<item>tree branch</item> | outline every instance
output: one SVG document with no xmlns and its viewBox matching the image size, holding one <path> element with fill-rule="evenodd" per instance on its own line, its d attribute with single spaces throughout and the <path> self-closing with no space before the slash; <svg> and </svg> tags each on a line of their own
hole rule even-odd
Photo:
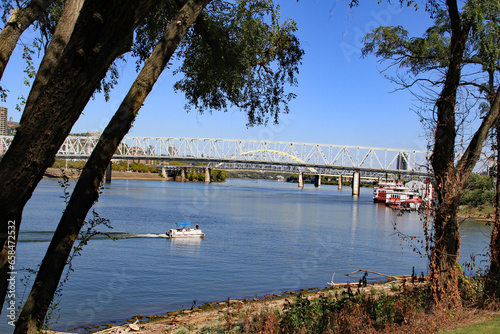
<svg viewBox="0 0 500 334">
<path fill-rule="evenodd" d="M 487 138 L 489 130 L 493 127 L 498 117 L 500 109 L 500 86 L 496 93 L 495 98 L 486 117 L 483 120 L 479 128 L 474 135 L 466 150 L 457 164 L 457 169 L 461 175 L 461 179 L 467 179 L 479 159 L 486 138 Z"/>
<path fill-rule="evenodd" d="M 44 14 L 46 9 L 55 1 L 53 0 L 33 0 L 24 8 L 18 9 L 16 14 L 12 16 L 8 23 L 0 33 L 0 79 L 1 79 L 7 64 L 20 36 L 31 24 L 43 14 Z"/>
</svg>

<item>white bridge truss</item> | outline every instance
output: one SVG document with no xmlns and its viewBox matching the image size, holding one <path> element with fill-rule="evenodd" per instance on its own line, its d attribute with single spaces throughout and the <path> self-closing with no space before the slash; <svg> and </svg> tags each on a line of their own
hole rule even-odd
<svg viewBox="0 0 500 334">
<path fill-rule="evenodd" d="M 177 138 L 143 137 L 125 137 L 115 153 L 113 159 L 145 159 L 163 161 L 173 160 L 211 162 L 214 167 L 219 163 L 236 163 L 292 166 L 306 168 L 310 171 L 323 168 L 339 170 L 351 170 L 369 172 L 406 174 L 417 175 L 428 175 L 428 164 L 430 152 L 421 150 L 414 150 L 318 144 L 248 140 Z M 57 154 L 57 158 L 72 159 L 88 159 L 99 139 L 98 137 L 68 136 Z M 0 156 L 6 152 L 12 140 L 13 136 L 0 136 Z"/>
</svg>

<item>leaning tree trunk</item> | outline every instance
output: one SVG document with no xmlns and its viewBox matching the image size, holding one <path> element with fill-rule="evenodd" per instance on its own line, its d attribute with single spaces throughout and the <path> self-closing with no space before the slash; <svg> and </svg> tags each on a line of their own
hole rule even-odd
<svg viewBox="0 0 500 334">
<path fill-rule="evenodd" d="M 74 243 L 88 212 L 98 197 L 98 191 L 103 178 L 106 167 L 109 163 L 120 142 L 129 130 L 141 106 L 186 32 L 210 0 L 192 0 L 183 6 L 165 32 L 163 37 L 157 45 L 114 116 L 106 128 L 85 166 L 72 194 L 71 198 L 56 230 L 40 268 L 28 298 L 17 323 L 15 333 L 35 333 L 42 327 L 46 314 L 58 285 Z"/>
<path fill-rule="evenodd" d="M 16 46 L 20 36 L 34 21 L 44 14 L 45 11 L 55 0 L 33 0 L 24 8 L 19 9 L 11 15 L 9 22 L 0 33 L 0 78 L 2 78 L 4 71 L 12 53 Z"/>
<path fill-rule="evenodd" d="M 53 163 L 54 157 L 109 67 L 116 57 L 130 49 L 135 27 L 153 5 L 154 0 L 115 0 L 111 1 L 87 0 L 68 0 L 53 37 L 38 71 L 16 134 L 8 150 L 0 162 L 0 183 L 2 187 L 0 194 L 0 245 L 0 298 L 4 299 L 9 275 L 7 233 L 9 224 L 15 226 L 16 239 L 19 232 L 23 208 L 41 179 L 45 170 Z"/>
</svg>

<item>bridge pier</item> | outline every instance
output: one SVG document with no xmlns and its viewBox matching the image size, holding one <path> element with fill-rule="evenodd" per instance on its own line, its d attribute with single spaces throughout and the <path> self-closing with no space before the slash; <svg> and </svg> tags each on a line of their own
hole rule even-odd
<svg viewBox="0 0 500 334">
<path fill-rule="evenodd" d="M 352 196 L 359 196 L 360 188 L 360 173 L 356 171 L 356 172 L 353 173 L 352 184 Z"/>
<path fill-rule="evenodd" d="M 314 186 L 316 187 L 320 187 L 321 185 L 321 176 L 322 175 L 319 174 L 315 175 Z"/>
<path fill-rule="evenodd" d="M 304 185 L 303 178 L 303 172 L 300 172 L 299 175 L 298 183 L 298 187 L 299 189 L 303 189 Z"/>
<path fill-rule="evenodd" d="M 339 175 L 338 180 L 338 191 L 342 191 L 343 181 L 343 176 L 341 175 Z"/>
<path fill-rule="evenodd" d="M 187 175 L 187 168 L 181 168 L 181 182 L 184 182 L 188 180 Z"/>
<path fill-rule="evenodd" d="M 211 168 L 205 168 L 205 183 L 207 184 L 211 183 Z"/>
<path fill-rule="evenodd" d="M 167 178 L 168 176 L 167 172 L 165 167 L 162 167 L 161 170 L 161 175 L 163 178 Z"/>
<path fill-rule="evenodd" d="M 112 170 L 112 162 L 110 161 L 106 169 L 105 174 L 105 181 L 106 183 L 110 183 L 111 182 Z"/>
</svg>

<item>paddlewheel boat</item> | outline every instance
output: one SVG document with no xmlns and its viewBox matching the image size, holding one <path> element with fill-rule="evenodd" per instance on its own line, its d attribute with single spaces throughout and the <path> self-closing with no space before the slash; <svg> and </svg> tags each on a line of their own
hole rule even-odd
<svg viewBox="0 0 500 334">
<path fill-rule="evenodd" d="M 205 234 L 200 230 L 198 225 L 196 225 L 196 228 L 190 228 L 191 223 L 187 222 L 183 222 L 179 223 L 176 223 L 177 227 L 178 228 L 172 229 L 170 229 L 167 233 L 166 231 L 167 238 L 204 238 Z"/>
<path fill-rule="evenodd" d="M 400 182 L 392 179 L 379 182 L 379 186 L 374 189 L 373 200 L 376 203 L 382 203 L 392 208 L 403 209 L 412 211 L 420 209 L 424 203 L 431 204 L 433 191 L 431 186 L 419 181 L 411 181 L 404 185 Z"/>
<path fill-rule="evenodd" d="M 386 203 L 387 193 L 390 192 L 405 192 L 410 190 L 399 181 L 392 179 L 387 179 L 389 180 L 379 182 L 378 187 L 375 187 L 374 190 L 373 199 L 374 203 Z"/>
<path fill-rule="evenodd" d="M 392 208 L 397 209 L 403 209 L 412 211 L 417 210 L 422 206 L 423 202 L 418 193 L 409 191 L 389 191 L 386 196 L 386 205 Z"/>
</svg>

